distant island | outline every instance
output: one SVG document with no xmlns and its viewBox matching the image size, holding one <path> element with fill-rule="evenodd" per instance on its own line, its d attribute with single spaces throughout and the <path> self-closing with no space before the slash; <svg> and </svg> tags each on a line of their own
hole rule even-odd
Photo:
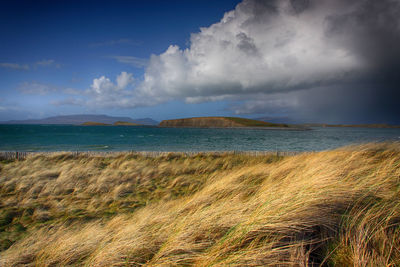
<svg viewBox="0 0 400 267">
<path fill-rule="evenodd" d="M 129 117 L 117 117 L 105 115 L 89 114 L 78 114 L 76 115 L 71 115 L 55 116 L 42 119 L 17 120 L 13 120 L 0 122 L 0 124 L 50 124 L 55 125 L 59 124 L 66 125 L 80 125 L 91 122 L 96 123 L 100 123 L 110 125 L 123 122 L 125 126 L 127 122 L 138 125 L 151 125 L 153 126 L 158 125 L 158 122 L 150 118 L 133 119 Z"/>
<path fill-rule="evenodd" d="M 225 117 L 219 116 L 186 118 L 178 119 L 164 120 L 160 123 L 150 118 L 143 118 L 133 119 L 129 117 L 117 117 L 105 115 L 89 114 L 78 114 L 74 115 L 66 115 L 49 117 L 41 119 L 14 120 L 4 121 L 0 121 L 0 124 L 4 124 L 55 125 L 66 125 L 105 126 L 109 125 L 122 126 L 134 126 L 141 125 L 165 127 L 187 127 L 210 128 L 222 128 L 261 127 L 275 129 L 290 129 L 294 130 L 309 129 L 312 127 L 342 127 L 365 128 L 400 128 L 400 125 L 392 125 L 384 123 L 358 124 L 339 124 L 317 123 L 300 123 L 293 119 L 285 117 L 263 117 L 250 119 L 237 117 Z"/>
<path fill-rule="evenodd" d="M 167 120 L 163 120 L 159 125 L 161 127 L 185 127 L 208 128 L 229 128 L 252 127 L 262 127 L 279 128 L 283 128 L 287 129 L 292 127 L 287 124 L 272 123 L 250 119 L 235 117 L 195 117 L 193 118 L 187 118 Z"/>
<path fill-rule="evenodd" d="M 81 124 L 83 126 L 140 126 L 141 124 L 134 123 L 130 122 L 120 121 L 115 122 L 112 124 L 103 123 L 99 122 L 88 121 Z"/>
</svg>

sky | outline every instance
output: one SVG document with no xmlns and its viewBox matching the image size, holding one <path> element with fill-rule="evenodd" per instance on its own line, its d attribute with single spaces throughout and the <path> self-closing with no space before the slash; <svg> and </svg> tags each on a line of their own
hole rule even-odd
<svg viewBox="0 0 400 267">
<path fill-rule="evenodd" d="M 237 116 L 250 118 L 267 117 L 302 122 L 347 123 L 383 123 L 400 124 L 400 0 L 217 0 L 76 1 L 15 1 L 2 1 L 0 11 L 0 120 L 24 119 L 75 114 L 102 114 L 140 118 L 148 117 L 158 120 L 199 116 Z"/>
</svg>

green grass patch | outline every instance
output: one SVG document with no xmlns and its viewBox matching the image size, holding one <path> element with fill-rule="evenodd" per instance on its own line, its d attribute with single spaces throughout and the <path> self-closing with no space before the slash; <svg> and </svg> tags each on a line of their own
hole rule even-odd
<svg viewBox="0 0 400 267">
<path fill-rule="evenodd" d="M 253 127 L 285 127 L 283 128 L 290 127 L 286 124 L 271 123 L 267 122 L 261 121 L 243 118 L 233 117 L 227 117 L 225 118 L 235 122 L 244 125 L 242 126 Z"/>
</svg>

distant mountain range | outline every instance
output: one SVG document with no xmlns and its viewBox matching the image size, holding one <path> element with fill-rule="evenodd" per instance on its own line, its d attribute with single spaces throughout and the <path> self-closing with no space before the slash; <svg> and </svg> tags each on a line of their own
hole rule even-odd
<svg viewBox="0 0 400 267">
<path fill-rule="evenodd" d="M 109 124 L 113 124 L 118 121 L 128 122 L 133 123 L 144 125 L 158 125 L 158 122 L 150 118 L 133 119 L 129 117 L 116 117 L 104 115 L 92 115 L 80 114 L 78 115 L 70 115 L 58 116 L 50 117 L 42 119 L 18 120 L 12 120 L 8 121 L 0 122 L 0 124 L 64 124 L 79 125 L 89 121 L 94 121 L 100 123 Z"/>
</svg>

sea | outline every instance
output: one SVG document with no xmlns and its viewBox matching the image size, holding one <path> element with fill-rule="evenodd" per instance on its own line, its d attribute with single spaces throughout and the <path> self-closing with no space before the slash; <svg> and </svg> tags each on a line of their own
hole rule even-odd
<svg viewBox="0 0 400 267">
<path fill-rule="evenodd" d="M 229 128 L 163 128 L 147 126 L 86 126 L 64 125 L 0 125 L 0 151 L 38 152 L 43 151 L 181 151 L 186 152 L 195 151 L 316 151 L 327 150 L 353 144 L 359 144 L 372 142 L 395 141 L 400 141 L 400 129 L 368 128 L 316 127 L 309 130 L 278 130 L 246 128 L 235 129 Z"/>
</svg>

